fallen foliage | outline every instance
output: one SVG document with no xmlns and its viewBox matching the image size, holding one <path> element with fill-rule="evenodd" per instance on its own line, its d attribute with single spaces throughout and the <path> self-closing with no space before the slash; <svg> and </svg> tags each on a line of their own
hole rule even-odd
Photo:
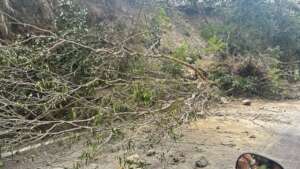
<svg viewBox="0 0 300 169">
<path fill-rule="evenodd" d="M 151 45 L 142 52 L 138 52 L 130 48 L 129 41 L 133 38 L 143 38 L 145 34 L 160 38 L 148 32 L 145 33 L 136 29 L 134 34 L 128 34 L 133 31 L 125 25 L 118 23 L 111 25 L 99 25 L 91 29 L 87 23 L 87 12 L 74 4 L 68 4 L 66 0 L 62 3 L 57 10 L 59 14 L 55 21 L 58 30 L 52 31 L 34 25 L 23 23 L 9 14 L 3 13 L 12 21 L 38 31 L 38 34 L 21 35 L 14 41 L 0 47 L 0 133 L 1 151 L 7 151 L 22 146 L 43 141 L 51 137 L 61 137 L 70 133 L 86 131 L 100 133 L 102 145 L 112 140 L 117 135 L 121 135 L 118 130 L 129 127 L 128 124 L 138 123 L 140 119 L 145 119 L 149 125 L 158 126 L 164 130 L 169 130 L 188 119 L 206 115 L 206 110 L 214 97 L 212 92 L 208 92 L 208 87 L 205 83 L 206 79 L 205 72 L 179 59 L 153 51 L 155 45 Z M 161 63 L 170 64 L 176 63 L 195 71 L 199 80 L 189 80 L 181 76 L 174 76 L 169 73 L 161 71 L 162 67 Z M 149 43 L 156 44 L 157 40 L 150 38 Z M 116 41 L 111 36 L 120 38 Z"/>
</svg>

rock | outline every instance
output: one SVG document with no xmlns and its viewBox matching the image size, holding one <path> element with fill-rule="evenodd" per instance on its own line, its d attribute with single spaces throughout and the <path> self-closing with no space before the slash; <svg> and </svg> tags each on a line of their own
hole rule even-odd
<svg viewBox="0 0 300 169">
<path fill-rule="evenodd" d="M 255 139 L 257 137 L 254 135 L 252 135 L 248 138 Z"/>
<path fill-rule="evenodd" d="M 182 152 L 178 152 L 174 154 L 172 154 L 170 155 L 171 159 L 171 164 L 174 165 L 178 164 L 179 163 L 185 163 L 185 156 Z"/>
<path fill-rule="evenodd" d="M 141 166 L 151 165 L 149 164 L 151 163 L 148 163 L 137 154 L 133 154 L 135 155 L 132 155 L 126 158 L 126 162 L 132 167 L 136 169 L 137 169 Z"/>
<path fill-rule="evenodd" d="M 217 126 L 216 129 L 219 130 L 222 128 L 219 126 Z"/>
<path fill-rule="evenodd" d="M 145 154 L 148 156 L 154 156 L 156 153 L 156 151 L 152 149 L 151 150 L 147 150 L 149 151 Z"/>
<path fill-rule="evenodd" d="M 236 147 L 236 144 L 235 144 L 231 142 L 224 142 L 226 143 L 222 142 L 221 145 L 228 147 Z"/>
<path fill-rule="evenodd" d="M 228 104 L 229 102 L 227 98 L 225 97 L 221 97 L 220 100 L 222 104 Z"/>
<path fill-rule="evenodd" d="M 252 103 L 251 100 L 247 99 L 245 100 L 244 101 L 243 99 L 242 104 L 246 106 L 251 106 Z"/>
<path fill-rule="evenodd" d="M 173 157 L 172 160 L 173 163 L 179 163 L 180 159 L 177 157 Z"/>
<path fill-rule="evenodd" d="M 192 63 L 193 62 L 193 58 L 189 57 L 186 57 L 186 60 L 188 63 Z"/>
<path fill-rule="evenodd" d="M 201 157 L 198 161 L 195 162 L 195 166 L 198 168 L 204 168 L 208 166 L 209 165 L 208 161 L 205 157 Z"/>
<path fill-rule="evenodd" d="M 141 162 L 140 156 L 137 154 L 133 154 L 135 155 L 132 155 L 126 158 L 126 160 L 128 163 L 132 163 L 136 164 Z"/>
</svg>

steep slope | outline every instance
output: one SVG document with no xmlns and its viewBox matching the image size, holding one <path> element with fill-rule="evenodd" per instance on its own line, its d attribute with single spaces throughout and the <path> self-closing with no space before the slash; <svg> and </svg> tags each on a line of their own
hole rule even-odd
<svg viewBox="0 0 300 169">
<path fill-rule="evenodd" d="M 24 23 L 38 26 L 44 29 L 54 30 L 56 29 L 55 20 L 60 15 L 57 9 L 63 1 L 57 0 L 52 1 L 46 0 L 26 1 L 28 0 L 7 0 L 2 2 L 1 8 L 1 16 L 0 37 L 2 39 L 10 38 L 18 34 L 35 33 L 42 33 L 27 25 L 23 25 Z M 147 24 L 151 24 L 153 18 L 159 14 L 161 7 L 157 6 L 157 2 L 153 1 L 142 1 L 120 0 L 77 0 L 73 1 L 71 0 L 65 2 L 72 3 L 76 3 L 87 9 L 89 23 L 91 26 L 95 25 L 104 24 L 108 25 L 125 24 L 130 28 L 138 31 Z M 168 29 L 164 29 L 163 46 L 174 48 L 181 44 L 185 41 L 192 44 L 193 46 L 198 48 L 204 46 L 204 42 L 201 40 L 199 30 L 199 25 L 192 23 L 196 20 L 192 20 L 175 7 L 170 6 L 166 12 L 167 16 L 169 19 L 170 23 Z"/>
</svg>

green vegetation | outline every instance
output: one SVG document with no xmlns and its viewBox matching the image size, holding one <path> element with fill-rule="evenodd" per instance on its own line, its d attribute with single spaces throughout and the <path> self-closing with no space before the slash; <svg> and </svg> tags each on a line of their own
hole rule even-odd
<svg viewBox="0 0 300 169">
<path fill-rule="evenodd" d="M 265 54 L 268 49 L 280 49 L 280 55 L 278 59 L 283 62 L 295 62 L 300 59 L 299 54 L 300 40 L 299 42 L 300 28 L 300 14 L 299 5 L 292 1 L 282 2 L 284 1 L 271 1 L 265 0 L 249 1 L 245 0 L 231 1 L 222 1 L 222 3 L 212 0 L 210 1 L 205 1 L 202 5 L 207 7 L 209 4 L 210 15 L 206 16 L 213 19 L 208 19 L 208 23 L 203 23 L 206 25 L 201 30 L 201 36 L 210 41 L 209 42 L 208 48 L 217 48 L 225 49 L 227 56 L 243 56 L 247 55 L 258 56 Z M 299 69 L 299 65 L 294 69 Z M 219 45 L 210 45 L 213 44 L 219 44 Z M 224 44 L 220 45 L 222 41 Z"/>
<path fill-rule="evenodd" d="M 245 61 L 232 63 L 225 63 L 217 64 L 213 65 L 210 69 L 210 79 L 215 82 L 215 83 L 226 95 L 241 96 L 249 97 L 254 96 L 271 97 L 275 98 L 279 91 L 278 80 L 279 79 L 275 79 L 276 73 L 272 74 L 264 69 L 259 63 L 254 61 L 251 59 L 246 59 Z"/>
<path fill-rule="evenodd" d="M 149 105 L 155 103 L 153 102 L 154 100 L 154 92 L 150 89 L 145 86 L 141 84 L 136 84 L 133 88 L 132 95 L 133 93 L 134 101 L 138 103 L 143 103 L 145 105 Z"/>
<path fill-rule="evenodd" d="M 216 37 L 218 36 L 214 36 L 208 39 L 208 47 L 204 49 L 208 53 L 218 54 L 216 53 L 223 53 L 225 49 L 225 43 L 221 41 L 223 40 L 220 39 Z"/>
<path fill-rule="evenodd" d="M 0 28 L 12 29 L 3 37 L 0 31 L 0 110 L 0 130 L 8 130 L 1 137 L 5 146 L 0 145 L 1 150 L 7 151 L 22 145 L 38 142 L 50 137 L 65 135 L 75 132 L 89 131 L 98 138 L 95 142 L 89 141 L 87 150 L 82 153 L 80 162 L 75 164 L 73 168 L 80 168 L 83 164 L 93 160 L 102 146 L 110 142 L 124 140 L 126 132 L 138 133 L 140 127 L 150 135 L 148 141 L 157 144 L 165 133 L 174 140 L 179 139 L 175 127 L 192 118 L 205 117 L 209 105 L 218 101 L 220 95 L 235 96 L 276 98 L 280 95 L 283 81 L 288 80 L 292 82 L 300 79 L 300 7 L 291 1 L 247 0 L 206 0 L 202 1 L 194 0 L 170 1 L 144 0 L 126 1 L 128 6 L 120 8 L 125 1 L 119 4 L 115 1 L 103 1 L 101 5 L 90 6 L 86 1 L 58 0 L 54 3 L 39 9 L 49 9 L 49 25 L 23 23 L 23 18 L 19 16 L 23 9 L 23 2 L 15 12 L 2 5 Z M 129 164 L 125 157 L 119 159 L 120 167 L 127 168 L 133 166 L 143 168 L 144 164 Z M 17 8 L 17 0 L 11 0 L 12 7 Z M 202 66 L 206 61 L 214 63 L 206 67 Z M 190 23 L 187 19 L 195 20 L 202 23 Z M 130 148 L 133 141 L 127 140 Z M 169 44 L 162 45 L 163 41 Z M 39 5 L 32 2 L 31 5 Z"/>
<path fill-rule="evenodd" d="M 184 60 L 188 57 L 189 57 L 189 55 L 188 50 L 190 49 L 189 45 L 185 42 L 183 43 L 178 47 L 174 50 L 174 52 L 172 56 L 179 59 Z"/>
<path fill-rule="evenodd" d="M 151 119 L 152 128 L 156 132 L 166 130 L 171 131 L 175 121 L 181 124 L 181 109 L 184 104 L 172 105 L 179 98 L 187 99 L 198 88 L 196 83 L 190 83 L 182 76 L 185 66 L 164 58 L 156 57 L 155 52 L 159 51 L 159 43 L 162 33 L 169 27 L 170 21 L 164 8 L 154 7 L 159 12 L 154 14 L 148 19 L 153 22 L 142 23 L 132 27 L 121 20 L 116 20 L 109 25 L 101 24 L 90 26 L 88 20 L 89 19 L 87 10 L 74 1 L 66 0 L 60 0 L 55 10 L 54 21 L 55 29 L 51 30 L 42 29 L 36 26 L 30 28 L 39 31 L 38 33 L 26 34 L 21 34 L 9 44 L 0 47 L 0 83 L 2 88 L 0 92 L 1 120 L 6 122 L 0 124 L 0 129 L 9 128 L 9 133 L 3 135 L 5 145 L 10 145 L 1 150 L 4 151 L 25 144 L 41 141 L 50 137 L 88 130 L 93 132 L 101 130 L 101 142 L 116 140 L 123 140 L 122 131 L 129 128 L 134 129 L 138 119 L 148 115 L 155 119 L 157 114 L 161 116 L 159 120 Z M 190 48 L 187 43 L 182 43 L 171 55 L 176 58 L 184 61 L 189 56 Z M 90 161 L 97 152 L 98 148 L 93 145 L 80 156 L 86 162 Z M 205 108 L 210 103 L 207 101 L 203 104 Z M 74 168 L 78 168 L 80 164 L 74 164 Z M 160 121 L 159 125 L 152 122 Z M 141 52 L 135 48 L 142 48 Z M 131 40 L 136 38 L 140 40 Z"/>
<path fill-rule="evenodd" d="M 207 47 L 203 50 L 208 54 L 212 54 L 221 59 L 225 58 L 224 62 L 232 61 L 233 57 L 243 61 L 236 61 L 224 67 L 219 65 L 211 70 L 211 79 L 217 83 L 220 88 L 231 95 L 250 94 L 263 96 L 267 93 L 278 93 L 282 80 L 286 79 L 290 81 L 294 81 L 299 78 L 299 73 L 300 67 L 299 63 L 300 57 L 299 49 L 300 45 L 299 37 L 300 33 L 300 12 L 299 5 L 292 1 L 272 1 L 264 0 L 250 1 L 246 0 L 228 1 L 219 1 L 209 0 L 198 3 L 190 3 L 193 7 L 203 11 L 202 16 L 205 20 L 200 29 L 200 34 L 207 42 Z M 266 81 L 255 75 L 247 76 L 242 76 L 232 72 L 231 66 L 238 65 L 242 68 L 249 57 L 254 58 L 257 69 L 264 70 L 264 79 L 269 79 Z"/>
</svg>

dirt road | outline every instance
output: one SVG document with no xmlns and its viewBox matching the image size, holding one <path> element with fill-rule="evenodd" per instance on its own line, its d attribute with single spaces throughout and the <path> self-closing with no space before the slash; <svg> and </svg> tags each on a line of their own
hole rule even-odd
<svg viewBox="0 0 300 169">
<path fill-rule="evenodd" d="M 278 159 L 287 169 L 299 168 L 300 166 L 300 127 L 300 102 L 292 101 L 294 102 L 277 103 L 273 103 L 266 104 L 266 106 L 273 107 L 277 108 L 278 110 L 274 112 L 274 115 L 277 119 L 286 120 L 285 123 L 276 123 L 270 127 L 274 133 L 274 137 L 270 141 L 268 145 L 263 151 L 266 154 Z"/>
<path fill-rule="evenodd" d="M 233 169 L 237 157 L 244 152 L 253 152 L 268 156 L 276 160 L 288 169 L 295 169 L 300 167 L 300 101 L 269 102 L 265 101 L 254 101 L 252 106 L 244 106 L 239 102 L 234 102 L 223 105 L 213 110 L 211 116 L 206 119 L 202 119 L 183 126 L 175 132 L 182 137 L 175 139 L 163 139 L 157 144 L 136 144 L 133 148 L 124 150 L 124 146 L 121 148 L 108 149 L 105 153 L 100 154 L 86 165 L 81 168 L 88 169 L 121 169 L 120 164 L 120 159 L 129 157 L 133 155 L 136 159 L 145 162 L 144 168 L 149 169 L 191 169 L 196 168 L 195 162 L 201 159 L 206 159 L 208 163 L 205 168 L 208 169 Z M 83 158 L 84 145 L 80 143 L 75 143 L 71 146 L 67 143 L 61 143 L 57 145 L 16 156 L 12 159 L 6 159 L 5 164 L 5 169 L 77 169 L 73 163 Z"/>
<path fill-rule="evenodd" d="M 253 104 L 253 106 L 247 107 L 240 106 L 239 104 L 233 104 L 227 105 L 225 109 L 223 109 L 227 117 L 233 117 L 238 116 L 242 119 L 252 122 L 258 126 L 258 128 L 262 128 L 270 137 L 268 136 L 266 140 L 260 142 L 261 146 L 255 146 L 253 150 L 249 149 L 248 150 L 254 152 L 262 154 L 272 158 L 276 160 L 282 164 L 286 169 L 294 169 L 300 167 L 300 154 L 299 156 L 300 148 L 300 101 L 271 102 L 258 101 Z"/>
</svg>

